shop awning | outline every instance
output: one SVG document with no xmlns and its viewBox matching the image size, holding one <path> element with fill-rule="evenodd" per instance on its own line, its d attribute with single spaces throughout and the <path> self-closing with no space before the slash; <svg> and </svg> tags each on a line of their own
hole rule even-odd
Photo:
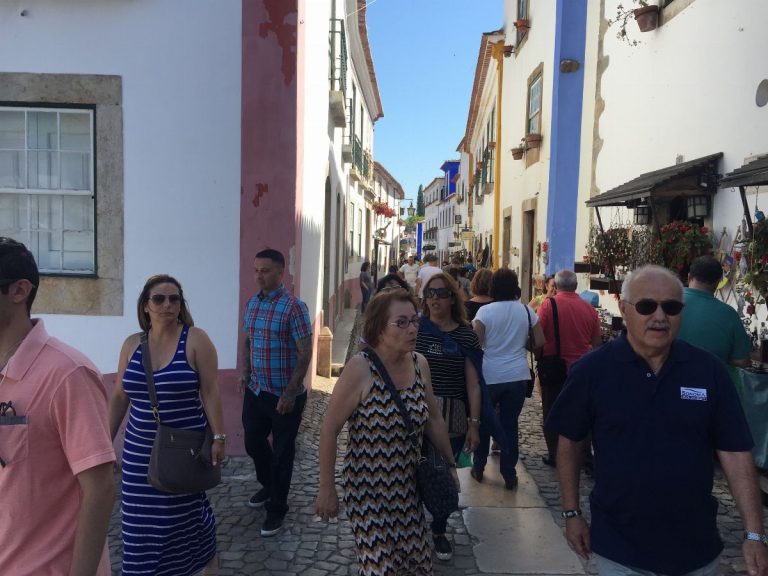
<svg viewBox="0 0 768 576">
<path fill-rule="evenodd" d="M 631 207 L 648 198 L 653 198 L 657 200 L 670 200 L 676 197 L 706 194 L 714 194 L 717 188 L 716 184 L 717 164 L 723 153 L 722 152 L 681 163 L 643 174 L 636 178 L 599 195 L 590 198 L 586 203 L 588 207 L 615 206 L 626 206 Z"/>
<path fill-rule="evenodd" d="M 768 154 L 749 162 L 724 176 L 720 182 L 720 187 L 730 187 L 751 186 L 768 185 Z"/>
</svg>

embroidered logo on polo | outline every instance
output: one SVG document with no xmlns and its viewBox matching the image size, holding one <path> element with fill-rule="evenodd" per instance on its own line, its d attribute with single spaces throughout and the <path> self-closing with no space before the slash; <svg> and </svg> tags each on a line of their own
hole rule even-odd
<svg viewBox="0 0 768 576">
<path fill-rule="evenodd" d="M 707 401 L 707 390 L 701 388 L 681 387 L 680 390 L 682 400 Z"/>
</svg>

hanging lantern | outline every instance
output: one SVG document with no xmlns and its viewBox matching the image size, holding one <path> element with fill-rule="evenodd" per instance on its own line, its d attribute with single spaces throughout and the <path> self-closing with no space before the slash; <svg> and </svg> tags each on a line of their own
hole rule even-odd
<svg viewBox="0 0 768 576">
<path fill-rule="evenodd" d="M 703 218 L 709 215 L 710 207 L 710 197 L 706 195 L 689 196 L 686 201 L 687 209 L 687 218 Z"/>
</svg>

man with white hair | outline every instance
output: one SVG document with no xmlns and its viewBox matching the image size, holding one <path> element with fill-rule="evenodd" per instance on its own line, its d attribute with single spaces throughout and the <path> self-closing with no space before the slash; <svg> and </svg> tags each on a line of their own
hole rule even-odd
<svg viewBox="0 0 768 576">
<path fill-rule="evenodd" d="M 723 547 L 717 528 L 717 502 L 712 495 L 714 465 L 711 451 L 716 450 L 744 525 L 743 553 L 750 576 L 768 576 L 768 544 L 763 525 L 760 493 L 751 449 L 752 440 L 739 400 L 723 363 L 714 356 L 677 338 L 683 307 L 683 286 L 674 274 L 659 266 L 644 266 L 624 280 L 620 309 L 628 330 L 574 365 L 545 425 L 558 433 L 558 471 L 568 544 L 585 559 L 593 552 L 600 576 L 636 575 L 651 576 L 714 576 L 719 574 L 719 556 Z M 592 527 L 588 526 L 579 509 L 580 443 L 591 430 L 595 455 L 595 486 L 590 498 Z"/>
<path fill-rule="evenodd" d="M 565 269 L 556 273 L 554 279 L 557 292 L 554 297 L 544 299 L 537 312 L 545 337 L 545 344 L 538 360 L 538 373 L 541 391 L 543 420 L 545 421 L 555 401 L 561 392 L 571 366 L 591 349 L 599 347 L 602 343 L 602 338 L 599 318 L 596 310 L 576 293 L 578 282 L 577 276 L 573 271 Z M 551 466 L 556 465 L 557 442 L 558 434 L 545 429 L 544 434 L 548 452 L 543 458 L 544 463 Z M 590 453 L 589 443 L 585 441 L 585 457 L 589 457 Z"/>
</svg>

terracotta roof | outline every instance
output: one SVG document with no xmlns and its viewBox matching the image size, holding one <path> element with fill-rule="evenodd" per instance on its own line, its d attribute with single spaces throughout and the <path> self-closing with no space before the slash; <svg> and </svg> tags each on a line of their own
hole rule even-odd
<svg viewBox="0 0 768 576">
<path fill-rule="evenodd" d="M 358 8 L 358 24 L 362 46 L 364 51 L 369 74 L 377 106 L 377 112 L 375 116 L 372 115 L 372 121 L 374 122 L 383 116 L 383 111 L 375 71 L 367 33 L 366 12 L 366 0 L 357 0 Z"/>
<path fill-rule="evenodd" d="M 720 187 L 754 186 L 763 185 L 768 184 L 768 155 L 765 155 L 744 164 L 740 167 L 725 175 L 720 182 Z"/>
<path fill-rule="evenodd" d="M 717 164 L 723 153 L 721 152 L 642 174 L 638 177 L 599 195 L 593 197 L 586 201 L 587 206 L 595 207 L 600 206 L 618 206 L 636 203 L 645 198 L 660 196 L 712 193 L 716 191 L 712 185 L 712 190 L 689 189 L 680 187 L 680 181 L 688 177 L 709 172 L 716 172 Z"/>
<path fill-rule="evenodd" d="M 396 192 L 399 192 L 398 199 L 404 199 L 404 193 L 403 189 L 401 185 L 378 161 L 374 161 L 374 175 L 378 174 L 381 178 L 381 179 L 386 181 L 395 188 Z"/>
<path fill-rule="evenodd" d="M 480 105 L 480 99 L 483 92 L 491 58 L 492 48 L 492 44 L 497 41 L 504 39 L 504 33 L 503 28 L 496 31 L 483 33 L 479 50 L 470 102 L 469 112 L 464 136 L 456 151 L 465 151 L 470 142 L 479 111 Z"/>
</svg>

